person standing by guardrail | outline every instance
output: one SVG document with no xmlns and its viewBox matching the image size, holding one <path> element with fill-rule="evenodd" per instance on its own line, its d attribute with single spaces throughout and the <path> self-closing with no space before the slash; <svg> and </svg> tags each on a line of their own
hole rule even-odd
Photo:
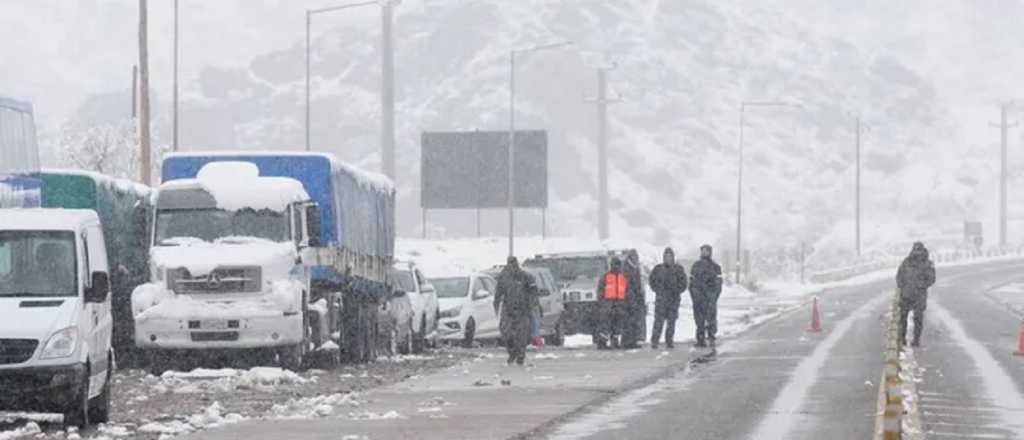
<svg viewBox="0 0 1024 440">
<path fill-rule="evenodd" d="M 653 350 L 658 348 L 663 326 L 667 325 L 664 330 L 665 343 L 668 348 L 674 348 L 674 334 L 676 322 L 678 318 L 681 294 L 686 291 L 688 284 L 687 275 L 684 267 L 675 261 L 674 251 L 668 246 L 663 253 L 663 262 L 655 267 L 650 274 L 650 287 L 656 293 L 655 306 L 655 314 L 651 339 L 651 346 Z"/>
<path fill-rule="evenodd" d="M 695 347 L 706 348 L 709 342 L 714 349 L 717 330 L 717 302 L 721 292 L 723 279 L 720 265 L 712 260 L 712 246 L 705 244 L 700 247 L 700 259 L 694 263 L 691 269 L 691 275 L 690 290 L 697 330 Z"/>
<path fill-rule="evenodd" d="M 634 349 L 639 348 L 639 343 L 646 339 L 646 324 L 647 308 L 640 261 L 637 251 L 631 250 L 627 252 L 627 257 L 623 269 L 628 281 L 628 286 L 626 298 L 626 309 L 622 334 L 622 347 L 628 349 Z"/>
<path fill-rule="evenodd" d="M 909 255 L 901 264 L 896 275 L 897 286 L 900 291 L 900 345 L 906 345 L 906 337 L 909 313 L 913 310 L 914 316 L 914 337 L 911 345 L 915 347 L 920 346 L 920 339 L 923 329 L 924 312 L 926 308 L 928 289 L 936 282 L 936 274 L 933 262 L 929 258 L 929 252 L 921 242 L 915 242 Z"/>
</svg>

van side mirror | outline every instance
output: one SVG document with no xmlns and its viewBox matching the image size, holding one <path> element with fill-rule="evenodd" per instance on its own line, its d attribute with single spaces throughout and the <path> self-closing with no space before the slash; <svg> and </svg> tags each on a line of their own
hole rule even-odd
<svg viewBox="0 0 1024 440">
<path fill-rule="evenodd" d="M 473 300 L 478 300 L 485 299 L 491 296 L 491 292 L 485 289 L 480 289 L 475 292 L 473 296 Z"/>
<path fill-rule="evenodd" d="M 305 207 L 306 225 L 308 237 L 307 244 L 310 247 L 319 247 L 322 245 L 321 240 L 321 215 L 319 205 L 312 204 Z"/>
<path fill-rule="evenodd" d="M 92 273 L 91 278 L 91 286 L 85 290 L 85 302 L 90 303 L 100 303 L 105 302 L 110 290 L 109 275 L 105 272 L 97 271 Z"/>
<path fill-rule="evenodd" d="M 391 298 L 398 298 L 405 297 L 408 293 L 402 290 L 395 290 L 392 294 Z"/>
</svg>

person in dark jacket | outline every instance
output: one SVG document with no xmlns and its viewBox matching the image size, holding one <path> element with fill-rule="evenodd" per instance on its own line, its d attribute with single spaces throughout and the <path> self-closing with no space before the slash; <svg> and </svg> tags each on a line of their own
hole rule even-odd
<svg viewBox="0 0 1024 440">
<path fill-rule="evenodd" d="M 707 347 L 708 343 L 714 348 L 717 331 L 717 302 L 721 293 L 722 283 L 722 274 L 720 266 L 712 260 L 712 247 L 706 244 L 700 247 L 700 259 L 692 265 L 691 272 L 690 292 L 693 305 L 693 313 L 696 324 L 696 347 Z"/>
<path fill-rule="evenodd" d="M 500 335 L 504 342 L 509 355 L 507 362 L 510 366 L 514 362 L 522 366 L 525 362 L 526 348 L 531 339 L 531 313 L 540 307 L 536 282 L 532 276 L 521 269 L 515 257 L 509 257 L 506 265 L 498 276 L 497 281 L 497 287 L 493 304 L 496 313 L 500 318 Z"/>
<path fill-rule="evenodd" d="M 626 275 L 628 282 L 628 286 L 626 298 L 626 312 L 622 333 L 622 347 L 628 349 L 634 349 L 639 348 L 639 343 L 646 338 L 646 322 L 647 308 L 641 267 L 638 254 L 635 250 L 630 250 L 627 254 L 627 258 L 622 270 Z"/>
<path fill-rule="evenodd" d="M 663 262 L 655 267 L 650 274 L 650 287 L 656 293 L 655 304 L 655 313 L 651 343 L 652 350 L 658 348 L 663 326 L 667 324 L 664 331 L 665 343 L 668 348 L 674 348 L 674 332 L 682 293 L 686 291 L 688 283 L 686 272 L 683 266 L 676 263 L 673 250 L 669 247 L 665 249 L 663 256 Z"/>
<path fill-rule="evenodd" d="M 899 268 L 896 279 L 900 294 L 900 345 L 906 345 L 906 336 L 909 312 L 914 311 L 914 337 L 911 345 L 915 347 L 919 346 L 923 327 L 924 312 L 927 305 L 927 290 L 936 282 L 936 274 L 933 262 L 929 258 L 929 254 L 922 242 L 915 242 L 909 256 L 904 259 Z"/>
<path fill-rule="evenodd" d="M 611 348 L 620 348 L 620 336 L 623 330 L 627 309 L 626 299 L 629 289 L 629 281 L 622 267 L 622 261 L 617 257 L 612 257 L 610 264 L 610 270 L 599 279 L 596 291 L 599 297 L 601 314 L 603 318 L 602 333 L 598 346 L 599 350 L 605 348 L 601 342 L 607 341 Z"/>
</svg>

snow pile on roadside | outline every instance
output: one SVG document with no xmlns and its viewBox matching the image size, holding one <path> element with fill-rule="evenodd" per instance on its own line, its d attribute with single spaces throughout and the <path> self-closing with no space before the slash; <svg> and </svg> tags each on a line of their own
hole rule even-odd
<svg viewBox="0 0 1024 440">
<path fill-rule="evenodd" d="M 32 421 L 16 429 L 8 431 L 0 431 L 0 440 L 12 440 L 36 435 L 41 433 L 42 431 L 38 423 Z"/>
<path fill-rule="evenodd" d="M 158 434 L 162 438 L 166 436 L 175 436 L 190 433 L 200 429 L 214 428 L 243 421 L 247 418 L 237 413 L 225 413 L 224 409 L 219 402 L 215 402 L 199 413 L 189 416 L 183 420 L 154 421 L 144 424 L 137 429 L 141 433 Z"/>
<path fill-rule="evenodd" d="M 407 418 L 396 411 L 392 410 L 384 413 L 364 412 L 355 412 L 349 414 L 350 419 L 354 420 L 363 421 L 385 420 L 402 419 Z"/>
<path fill-rule="evenodd" d="M 434 356 L 409 354 L 410 355 L 398 355 L 378 358 L 377 362 L 381 362 L 402 363 L 412 361 L 426 361 L 438 359 Z"/>
<path fill-rule="evenodd" d="M 292 371 L 274 367 L 255 367 L 248 370 L 241 370 L 228 368 L 220 369 L 196 369 L 188 372 L 168 371 L 159 377 L 147 376 L 144 380 L 156 393 L 161 394 L 170 392 L 180 394 L 215 392 L 227 392 L 239 389 L 271 389 L 288 385 L 299 385 L 315 381 L 315 378 L 305 378 Z"/>
<path fill-rule="evenodd" d="M 270 413 L 266 418 L 273 419 L 311 419 L 329 416 L 333 414 L 335 407 L 360 407 L 361 403 L 355 394 L 345 394 L 337 393 L 335 394 L 318 396 L 306 398 L 290 399 L 283 404 L 275 404 L 271 409 Z"/>
</svg>

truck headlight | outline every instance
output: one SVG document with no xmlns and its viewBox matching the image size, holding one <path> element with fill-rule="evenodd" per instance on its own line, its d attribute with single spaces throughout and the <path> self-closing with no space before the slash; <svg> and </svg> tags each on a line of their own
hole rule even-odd
<svg viewBox="0 0 1024 440">
<path fill-rule="evenodd" d="M 447 310 L 442 311 L 440 314 L 440 318 L 453 318 L 459 316 L 462 310 L 462 306 L 457 306 Z"/>
<path fill-rule="evenodd" d="M 43 349 L 40 358 L 43 359 L 52 359 L 68 357 L 73 354 L 77 345 L 78 335 L 78 330 L 74 327 L 68 327 L 55 332 L 49 339 Z"/>
</svg>

